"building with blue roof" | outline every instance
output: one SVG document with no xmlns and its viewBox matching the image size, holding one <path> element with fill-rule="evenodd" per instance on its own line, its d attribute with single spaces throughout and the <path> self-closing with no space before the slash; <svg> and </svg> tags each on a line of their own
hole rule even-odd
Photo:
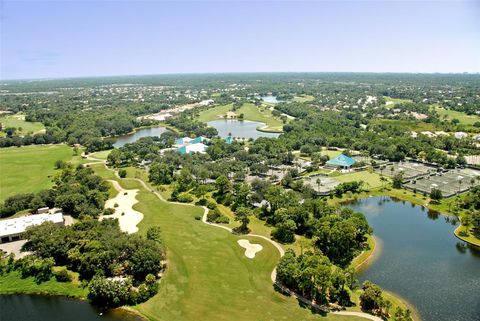
<svg viewBox="0 0 480 321">
<path fill-rule="evenodd" d="M 200 153 L 205 153 L 208 147 L 208 146 L 202 143 L 197 143 L 193 144 L 188 144 L 180 147 L 176 149 L 177 152 L 183 155 L 183 154 Z"/>
<path fill-rule="evenodd" d="M 356 162 L 357 161 L 352 158 L 343 154 L 340 154 L 340 155 L 326 162 L 327 165 L 335 167 L 339 167 L 345 169 L 347 169 L 354 165 Z"/>
<path fill-rule="evenodd" d="M 224 142 L 228 144 L 232 144 L 234 142 L 234 138 L 231 136 L 226 136 L 228 137 L 224 138 Z"/>
<path fill-rule="evenodd" d="M 202 143 L 208 140 L 208 139 L 202 136 L 199 136 L 194 138 L 186 137 L 179 138 L 175 140 L 175 145 L 180 147 L 181 146 L 189 144 L 193 144 Z"/>
<path fill-rule="evenodd" d="M 179 138 L 175 140 L 175 145 L 179 145 L 177 146 L 184 145 L 190 143 L 191 139 L 192 138 L 186 137 L 181 137 L 183 138 Z"/>
<path fill-rule="evenodd" d="M 196 138 L 191 139 L 189 143 L 192 144 L 202 143 L 206 141 L 208 139 L 202 136 L 197 136 L 199 137 L 194 137 Z"/>
</svg>

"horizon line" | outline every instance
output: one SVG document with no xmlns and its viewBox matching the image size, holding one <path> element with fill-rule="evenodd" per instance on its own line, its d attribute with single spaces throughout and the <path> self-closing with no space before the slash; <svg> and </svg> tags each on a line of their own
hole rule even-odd
<svg viewBox="0 0 480 321">
<path fill-rule="evenodd" d="M 117 78 L 133 77 L 156 76 L 169 76 L 208 75 L 216 75 L 239 74 L 397 74 L 420 75 L 480 75 L 480 71 L 467 71 L 445 72 L 439 72 L 393 71 L 225 71 L 223 72 L 182 72 L 142 74 L 119 74 L 101 75 L 79 76 L 44 77 L 40 78 L 16 78 L 2 79 L 0 76 L 0 81 L 4 82 L 19 81 L 40 81 L 63 80 L 85 79 L 119 77 Z"/>
</svg>

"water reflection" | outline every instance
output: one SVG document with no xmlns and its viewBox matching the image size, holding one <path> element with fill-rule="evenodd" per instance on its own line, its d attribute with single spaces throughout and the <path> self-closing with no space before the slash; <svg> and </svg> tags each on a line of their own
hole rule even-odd
<svg viewBox="0 0 480 321">
<path fill-rule="evenodd" d="M 453 232 L 458 223 L 457 218 L 445 216 L 435 211 L 425 210 L 424 206 L 413 206 L 394 200 L 386 201 L 384 197 L 369 197 L 351 205 L 353 210 L 365 213 L 369 223 L 375 231 L 375 235 L 382 239 L 382 250 L 377 260 L 369 267 L 359 275 L 360 280 L 371 280 L 386 289 L 399 294 L 415 305 L 424 321 L 479 321 L 480 311 L 480 250 L 457 239 Z"/>
</svg>

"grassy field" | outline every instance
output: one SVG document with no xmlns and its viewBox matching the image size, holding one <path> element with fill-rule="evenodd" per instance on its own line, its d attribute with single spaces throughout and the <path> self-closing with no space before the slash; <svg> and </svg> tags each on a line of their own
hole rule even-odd
<svg viewBox="0 0 480 321">
<path fill-rule="evenodd" d="M 3 128 L 13 127 L 17 129 L 17 133 L 21 135 L 32 134 L 45 130 L 45 128 L 43 124 L 39 122 L 25 122 L 25 115 L 21 114 L 16 114 L 14 115 L 9 115 L 0 117 L 0 122 Z M 21 130 L 18 129 L 21 128 Z"/>
<path fill-rule="evenodd" d="M 92 152 L 89 156 L 97 159 L 106 160 L 109 154 L 112 150 L 104 150 L 106 151 L 101 151 L 93 153 Z"/>
<path fill-rule="evenodd" d="M 341 151 L 333 150 L 329 150 L 325 148 L 322 148 L 321 155 L 325 155 L 329 156 L 330 159 L 332 159 L 338 156 L 343 152 Z"/>
<path fill-rule="evenodd" d="M 266 123 L 266 127 L 262 128 L 262 130 L 271 131 L 282 131 L 283 126 L 283 122 L 279 119 L 273 116 L 271 111 L 268 107 L 264 106 L 258 107 L 251 103 L 247 103 L 235 111 L 236 115 L 244 114 L 244 120 L 256 121 Z M 232 105 L 231 104 L 227 105 L 218 106 L 214 107 L 201 112 L 198 118 L 201 122 L 206 122 L 219 119 L 229 111 L 232 109 Z"/>
<path fill-rule="evenodd" d="M 388 96 L 384 96 L 384 98 L 387 104 L 386 103 L 387 108 L 391 108 L 395 106 L 397 104 L 408 103 L 413 101 L 409 99 L 407 99 L 393 98 Z"/>
<path fill-rule="evenodd" d="M 2 202 L 8 197 L 15 194 L 22 193 L 37 192 L 43 189 L 47 189 L 52 185 L 51 178 L 55 173 L 54 164 L 56 160 L 62 160 L 67 161 L 72 158 L 73 153 L 71 148 L 66 145 L 47 145 L 45 146 L 31 146 L 4 148 L 0 149 L 0 202 Z"/>
<path fill-rule="evenodd" d="M 145 233 L 148 226 L 161 225 L 163 237 L 167 246 L 168 267 L 157 295 L 145 303 L 134 307 L 151 320 L 276 320 L 284 319 L 315 320 L 364 320 L 360 318 L 337 316 L 322 317 L 305 308 L 300 308 L 296 300 L 282 295 L 274 291 L 269 275 L 279 259 L 279 253 L 271 244 L 263 240 L 250 237 L 236 236 L 221 229 L 206 225 L 194 217 L 202 215 L 203 210 L 198 207 L 165 203 L 156 198 L 154 194 L 144 189 L 138 182 L 126 179 L 120 180 L 100 165 L 91 166 L 102 176 L 118 179 L 124 188 L 136 188 L 140 190 L 138 197 L 139 203 L 133 207 L 145 215 L 144 219 L 139 225 L 141 235 Z M 244 256 L 244 250 L 236 243 L 239 238 L 247 238 L 253 243 L 261 244 L 263 248 L 252 261 Z"/>
<path fill-rule="evenodd" d="M 74 282 L 64 283 L 57 282 L 54 278 L 48 281 L 38 284 L 35 281 L 33 277 L 29 277 L 23 279 L 18 271 L 14 271 L 0 275 L 0 294 L 13 294 L 17 293 L 36 294 L 58 295 L 81 298 L 86 298 L 87 292 L 87 288 L 82 288 L 79 284 Z"/>
<path fill-rule="evenodd" d="M 335 176 L 335 179 L 343 183 L 344 182 L 359 181 L 361 180 L 368 184 L 367 188 L 377 188 L 382 186 L 382 182 L 380 180 L 380 175 L 375 173 L 371 173 L 367 171 L 359 171 L 361 172 L 356 172 L 344 174 L 337 176 Z"/>
<path fill-rule="evenodd" d="M 208 122 L 210 121 L 219 119 L 228 112 L 232 110 L 232 104 L 227 104 L 229 105 L 223 105 L 210 108 L 200 112 L 198 119 L 199 120 L 203 122 Z"/>
<path fill-rule="evenodd" d="M 402 130 L 407 131 L 432 131 L 441 130 L 441 128 L 437 127 L 432 123 L 427 123 L 422 121 L 416 120 L 405 120 L 385 119 L 376 119 L 371 122 L 374 124 L 382 124 L 395 126 Z"/>
<path fill-rule="evenodd" d="M 315 100 L 315 97 L 310 95 L 304 95 L 302 96 L 296 97 L 292 100 L 295 102 L 297 102 L 302 103 L 311 101 Z"/>
<path fill-rule="evenodd" d="M 480 122 L 480 117 L 478 116 L 472 115 L 468 115 L 462 112 L 457 112 L 459 111 L 445 109 L 440 107 L 436 106 L 435 111 L 439 114 L 441 118 L 445 117 L 447 120 L 458 119 L 460 122 L 460 124 L 468 125 L 472 125 L 476 122 Z"/>
</svg>

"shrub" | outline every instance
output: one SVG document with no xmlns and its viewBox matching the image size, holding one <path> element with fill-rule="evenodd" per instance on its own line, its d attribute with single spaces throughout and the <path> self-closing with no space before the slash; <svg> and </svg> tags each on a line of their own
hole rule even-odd
<svg viewBox="0 0 480 321">
<path fill-rule="evenodd" d="M 63 268 L 59 270 L 54 272 L 53 273 L 53 274 L 55 278 L 58 282 L 70 282 L 72 279 L 70 275 L 67 270 L 68 269 Z"/>
<path fill-rule="evenodd" d="M 112 208 L 106 208 L 105 210 L 104 208 L 103 215 L 111 215 L 115 213 L 115 210 Z"/>
<path fill-rule="evenodd" d="M 181 192 L 177 197 L 177 201 L 180 202 L 185 203 L 189 203 L 193 201 L 193 196 L 186 192 Z"/>
<path fill-rule="evenodd" d="M 208 222 L 217 223 L 227 224 L 230 222 L 229 218 L 224 215 L 220 212 L 218 208 L 213 209 L 215 210 L 210 210 L 207 215 L 207 220 Z"/>
<path fill-rule="evenodd" d="M 124 169 L 120 169 L 118 172 L 119 177 L 121 178 L 125 178 L 127 175 L 127 171 Z"/>
<path fill-rule="evenodd" d="M 212 210 L 216 208 L 217 208 L 217 204 L 215 202 L 211 201 L 209 201 L 206 206 L 207 206 L 208 209 Z"/>
</svg>

